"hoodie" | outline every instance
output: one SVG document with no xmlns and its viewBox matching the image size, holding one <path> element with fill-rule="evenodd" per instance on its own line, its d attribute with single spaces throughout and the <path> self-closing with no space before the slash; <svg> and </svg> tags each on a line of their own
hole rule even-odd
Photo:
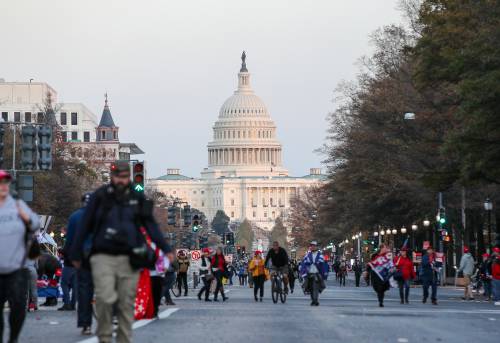
<svg viewBox="0 0 500 343">
<path fill-rule="evenodd" d="M 39 218 L 22 200 L 15 200 L 12 196 L 8 195 L 4 203 L 0 208 L 0 274 L 8 274 L 20 269 L 25 261 L 26 253 L 26 228 L 18 213 L 18 209 L 16 205 L 17 201 L 21 209 L 30 217 L 31 221 L 30 229 L 34 232 L 39 229 Z"/>
<path fill-rule="evenodd" d="M 474 271 L 474 267 L 475 263 L 474 259 L 470 253 L 465 253 L 462 257 L 460 261 L 460 264 L 459 271 L 462 271 L 464 275 L 472 275 Z"/>
</svg>

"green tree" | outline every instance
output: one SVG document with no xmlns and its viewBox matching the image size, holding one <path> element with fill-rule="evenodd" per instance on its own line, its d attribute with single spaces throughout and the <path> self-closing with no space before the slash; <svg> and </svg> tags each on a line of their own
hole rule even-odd
<svg viewBox="0 0 500 343">
<path fill-rule="evenodd" d="M 224 233 L 227 231 L 229 222 L 230 222 L 230 218 L 227 216 L 223 210 L 217 210 L 216 214 L 211 223 L 211 228 L 219 235 Z"/>
<path fill-rule="evenodd" d="M 271 231 L 270 240 L 271 243 L 275 241 L 277 241 L 280 245 L 282 247 L 288 250 L 288 232 L 286 227 L 285 227 L 280 217 L 275 220 L 275 224 Z"/>
<path fill-rule="evenodd" d="M 241 246 L 246 248 L 246 251 L 250 251 L 252 248 L 253 243 L 254 239 L 254 234 L 252 226 L 250 222 L 246 219 L 239 225 L 239 226 L 236 231 L 236 235 L 235 239 L 237 244 Z"/>
<path fill-rule="evenodd" d="M 415 73 L 421 89 L 432 88 L 435 92 L 446 93 L 448 97 L 435 99 L 435 104 L 443 113 L 449 113 L 450 124 L 445 138 L 446 142 L 444 153 L 456 155 L 458 163 L 454 167 L 458 171 L 457 176 L 463 182 L 480 181 L 490 183 L 500 184 L 500 82 L 500 50 L 499 46 L 500 36 L 500 2 L 487 0 L 468 1 L 464 0 L 425 0 L 421 6 L 419 21 L 422 28 L 422 34 L 413 51 L 417 67 Z"/>
</svg>

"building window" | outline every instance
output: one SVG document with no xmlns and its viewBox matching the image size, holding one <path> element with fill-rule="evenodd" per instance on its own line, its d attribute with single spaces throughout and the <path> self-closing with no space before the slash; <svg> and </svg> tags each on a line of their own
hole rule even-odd
<svg viewBox="0 0 500 343">
<path fill-rule="evenodd" d="M 105 140 L 105 131 L 101 131 L 101 139 L 104 140 Z"/>
<path fill-rule="evenodd" d="M 235 215 L 234 212 L 231 212 L 231 218 L 234 218 Z"/>
<path fill-rule="evenodd" d="M 234 206 L 235 202 L 234 199 L 231 199 L 231 206 Z"/>
<path fill-rule="evenodd" d="M 67 142 L 67 133 L 66 131 L 62 131 L 62 140 L 63 142 Z"/>
<path fill-rule="evenodd" d="M 2 118 L 4 122 L 7 122 L 8 120 L 8 112 L 2 112 Z"/>
<path fill-rule="evenodd" d="M 272 213 L 272 218 L 275 219 L 276 215 L 274 211 Z"/>
<path fill-rule="evenodd" d="M 86 131 L 84 131 L 84 142 L 90 142 L 90 132 Z"/>
<path fill-rule="evenodd" d="M 205 202 L 203 200 L 201 203 L 202 208 L 203 207 L 205 206 Z"/>
<path fill-rule="evenodd" d="M 116 141 L 117 137 L 117 131 L 113 131 L 113 139 L 115 139 Z"/>
<path fill-rule="evenodd" d="M 254 210 L 253 215 L 254 219 L 256 216 L 256 212 Z"/>
<path fill-rule="evenodd" d="M 31 123 L 32 119 L 31 112 L 25 112 L 25 122 L 27 123 Z"/>
<path fill-rule="evenodd" d="M 264 212 L 264 217 L 267 218 L 267 212 Z"/>
<path fill-rule="evenodd" d="M 201 194 L 204 194 L 206 192 L 203 190 L 202 189 Z"/>
<path fill-rule="evenodd" d="M 44 113 L 42 112 L 38 112 L 37 115 L 37 123 L 43 123 L 44 119 Z"/>
<path fill-rule="evenodd" d="M 193 194 L 197 194 L 197 191 L 195 190 L 193 190 Z"/>
<path fill-rule="evenodd" d="M 14 112 L 14 120 L 15 122 L 19 122 L 21 121 L 20 112 Z"/>
<path fill-rule="evenodd" d="M 78 125 L 78 116 L 76 112 L 72 112 L 71 115 L 71 125 Z"/>
<path fill-rule="evenodd" d="M 67 125 L 67 113 L 65 112 L 61 112 L 60 115 L 60 124 L 63 125 Z"/>
<path fill-rule="evenodd" d="M 72 131 L 71 134 L 71 140 L 74 141 L 78 140 L 78 132 L 76 131 Z"/>
</svg>

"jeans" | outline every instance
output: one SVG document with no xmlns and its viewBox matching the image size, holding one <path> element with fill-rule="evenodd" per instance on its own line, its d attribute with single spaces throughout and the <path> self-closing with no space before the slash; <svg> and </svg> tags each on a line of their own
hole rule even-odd
<svg viewBox="0 0 500 343">
<path fill-rule="evenodd" d="M 431 299 L 432 301 L 436 301 L 437 299 L 437 280 L 428 279 L 424 279 L 423 282 L 423 297 L 426 301 L 429 296 L 429 288 L 430 286 L 432 291 L 431 295 Z"/>
<path fill-rule="evenodd" d="M 113 307 L 115 303 L 118 320 L 118 325 L 116 341 L 122 343 L 130 343 L 132 334 L 132 326 L 134 319 L 134 310 L 136 291 L 139 275 L 139 271 L 132 269 L 130 264 L 128 255 L 118 255 L 96 254 L 91 256 L 90 260 L 96 295 L 97 329 L 96 333 L 100 343 L 108 343 L 112 342 L 113 328 Z"/>
<path fill-rule="evenodd" d="M 201 297 L 205 291 L 205 297 L 204 295 L 205 300 L 207 300 L 209 299 L 211 280 L 207 281 L 206 277 L 202 277 L 201 279 L 203 283 L 203 285 L 198 294 L 198 297 Z"/>
<path fill-rule="evenodd" d="M 29 271 L 23 268 L 8 274 L 0 274 L 0 312 L 1 316 L 0 321 L 0 342 L 3 342 L 4 315 L 3 313 L 6 300 L 10 306 L 9 321 L 10 329 L 9 342 L 16 342 L 21 331 L 26 315 L 26 304 L 28 288 Z"/>
<path fill-rule="evenodd" d="M 180 272 L 177 274 L 179 294 L 180 292 L 181 294 L 181 289 L 183 286 L 184 290 L 184 295 L 187 295 L 188 293 L 188 292 L 187 273 Z"/>
<path fill-rule="evenodd" d="M 171 293 L 170 290 L 174 284 L 175 280 L 176 280 L 176 276 L 174 272 L 167 272 L 165 275 L 164 280 L 163 295 L 165 298 L 167 303 L 172 303 Z"/>
<path fill-rule="evenodd" d="M 493 301 L 500 301 L 500 280 L 492 279 L 491 284 L 492 289 Z"/>
<path fill-rule="evenodd" d="M 216 271 L 214 274 L 217 283 L 216 288 L 214 294 L 214 300 L 217 300 L 218 294 L 220 292 L 224 300 L 225 296 L 222 282 L 223 275 L 222 271 Z"/>
<path fill-rule="evenodd" d="M 37 271 L 35 267 L 28 267 L 29 273 L 29 278 L 28 285 L 29 289 L 28 290 L 29 298 L 29 302 L 34 304 L 35 307 L 39 306 L 38 305 L 38 294 L 37 283 L 38 275 Z"/>
<path fill-rule="evenodd" d="M 264 289 L 265 275 L 258 275 L 260 276 L 255 276 L 253 277 L 254 283 L 254 295 L 255 299 L 257 299 L 257 295 L 259 290 L 260 290 L 260 298 L 263 298 L 264 294 Z"/>
<path fill-rule="evenodd" d="M 63 294 L 63 303 L 66 305 L 70 305 L 74 308 L 76 304 L 77 292 L 77 282 L 76 269 L 72 267 L 64 267 L 62 271 L 61 282 L 61 286 Z M 71 291 L 71 296 L 69 295 Z"/>
<path fill-rule="evenodd" d="M 77 293 L 78 300 L 77 315 L 77 327 L 91 327 L 92 323 L 92 311 L 93 313 L 92 305 L 94 293 L 94 288 L 91 271 L 89 269 L 81 268 L 77 270 L 78 295 Z"/>
<path fill-rule="evenodd" d="M 408 302 L 409 298 L 410 286 L 410 280 L 400 280 L 402 281 L 398 281 L 399 291 L 401 302 L 405 302 L 404 301 Z"/>
<path fill-rule="evenodd" d="M 483 280 L 484 296 L 485 297 L 487 298 L 491 297 L 492 293 L 492 285 L 491 280 L 487 279 L 489 280 Z"/>
</svg>

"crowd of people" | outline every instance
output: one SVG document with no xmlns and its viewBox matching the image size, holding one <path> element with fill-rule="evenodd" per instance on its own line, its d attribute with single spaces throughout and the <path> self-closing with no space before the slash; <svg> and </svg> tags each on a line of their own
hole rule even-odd
<svg viewBox="0 0 500 343">
<path fill-rule="evenodd" d="M 111 182 L 82 197 L 82 206 L 69 217 L 65 242 L 57 257 L 37 251 L 35 234 L 39 227 L 39 218 L 23 201 L 15 199 L 10 195 L 11 175 L 0 169 L 0 300 L 3 307 L 6 301 L 10 306 L 9 321 L 10 327 L 9 342 L 17 343 L 27 310 L 38 310 L 38 286 L 41 281 L 47 285 L 46 302 L 40 306 L 56 306 L 58 301 L 58 284 L 62 290 L 62 304 L 58 311 L 77 311 L 77 325 L 83 335 L 91 335 L 93 318 L 97 319 L 96 334 L 100 343 L 111 343 L 115 332 L 117 342 L 131 342 L 133 320 L 157 317 L 162 299 L 167 306 L 175 305 L 170 294 L 176 289 L 178 296 L 188 296 L 188 277 L 191 264 L 189 256 L 182 250 L 175 254 L 160 231 L 152 213 L 153 205 L 142 193 L 134 191 L 130 179 L 130 170 L 128 162 L 117 162 L 111 165 Z M 355 259 L 351 264 L 344 258 L 338 258 L 329 266 L 316 241 L 311 241 L 308 250 L 301 260 L 290 259 L 285 248 L 275 241 L 267 252 L 256 250 L 251 257 L 241 255 L 229 264 L 221 247 L 203 248 L 198 274 L 203 285 L 197 293 L 198 300 L 226 302 L 225 279 L 231 286 L 236 275 L 240 286 L 252 288 L 254 302 L 263 302 L 265 298 L 264 284 L 275 275 L 281 275 L 285 294 L 294 292 L 296 280 L 300 280 L 304 294 L 310 294 L 312 306 L 319 306 L 319 294 L 324 288 L 330 269 L 334 272 L 338 285 L 345 288 L 348 272 L 354 273 L 356 287 L 360 287 L 361 277 L 375 290 L 380 308 L 384 306 L 385 293 L 392 287 L 398 287 L 401 304 L 409 304 L 410 283 L 417 278 L 422 284 L 422 302 L 426 303 L 430 296 L 432 305 L 437 305 L 437 292 L 442 265 L 432 247 L 428 247 L 417 270 L 404 246 L 395 257 L 388 246 L 381 244 L 366 265 Z M 464 277 L 464 300 L 473 299 L 472 285 L 482 285 L 485 299 L 494 301 L 495 305 L 500 305 L 500 248 L 494 247 L 491 254 L 483 254 L 480 263 L 476 263 L 468 248 L 464 246 L 464 251 L 457 273 Z M 3 319 L 0 323 L 0 338 L 3 337 Z M 43 281 L 38 280 L 41 273 L 44 277 Z"/>
</svg>

